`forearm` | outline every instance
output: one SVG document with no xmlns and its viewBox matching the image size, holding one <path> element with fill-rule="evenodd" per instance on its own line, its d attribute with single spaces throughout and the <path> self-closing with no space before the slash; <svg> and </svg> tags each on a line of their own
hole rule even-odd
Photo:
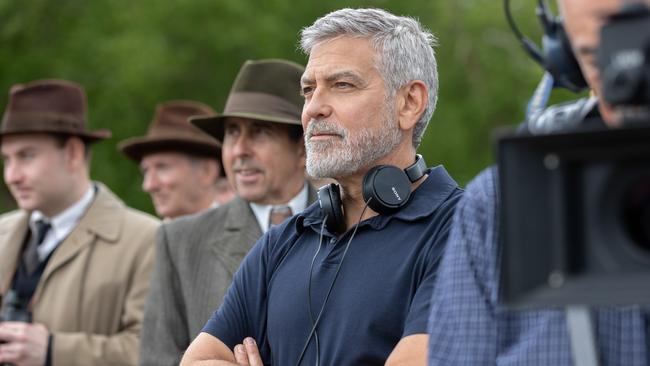
<svg viewBox="0 0 650 366">
<path fill-rule="evenodd" d="M 216 360 L 199 360 L 195 361 L 181 362 L 180 366 L 239 366 L 237 363 L 229 362 L 230 361 Z"/>
<path fill-rule="evenodd" d="M 188 348 L 181 361 L 181 366 L 198 366 L 237 365 L 234 354 L 225 344 L 215 337 L 202 331 L 195 339 Z"/>
<path fill-rule="evenodd" d="M 428 353 L 427 348 L 429 337 L 427 334 L 414 334 L 403 338 L 400 340 L 387 360 L 384 366 L 425 366 L 427 363 L 427 355 Z"/>
</svg>

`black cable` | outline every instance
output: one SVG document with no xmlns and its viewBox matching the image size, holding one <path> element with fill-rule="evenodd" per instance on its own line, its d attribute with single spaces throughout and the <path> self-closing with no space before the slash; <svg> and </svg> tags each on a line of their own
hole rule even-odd
<svg viewBox="0 0 650 366">
<path fill-rule="evenodd" d="M 523 34 L 518 27 L 514 19 L 510 10 L 510 0 L 504 0 L 504 10 L 506 19 L 512 31 L 516 37 L 521 43 L 526 52 L 537 62 L 542 65 L 544 64 L 544 60 L 541 52 L 534 42 L 532 41 Z"/>
<path fill-rule="evenodd" d="M 326 215 L 321 226 L 319 244 L 317 250 L 314 255 L 311 262 L 309 271 L 308 294 L 308 308 L 310 320 L 312 327 L 315 325 L 314 316 L 312 310 L 312 304 L 311 291 L 312 283 L 313 267 L 316 259 L 322 247 L 323 233 L 326 221 L 327 221 L 327 215 Z M 316 347 L 316 366 L 319 366 L 319 353 L 320 355 L 319 346 L 319 342 L 317 330 L 316 329 L 314 336 Z"/>
<path fill-rule="evenodd" d="M 327 293 L 323 303 L 316 319 L 315 323 L 314 323 L 307 339 L 296 364 L 296 366 L 299 366 L 305 354 L 310 342 L 316 331 L 317 326 L 321 319 L 326 305 L 328 301 L 334 285 L 338 277 L 341 268 L 351 243 L 355 235 L 365 212 L 368 207 L 368 205 L 372 198 L 370 198 L 366 203 L 361 213 L 358 221 L 345 248 L 340 262 L 335 272 L 334 277 L 330 285 Z"/>
</svg>

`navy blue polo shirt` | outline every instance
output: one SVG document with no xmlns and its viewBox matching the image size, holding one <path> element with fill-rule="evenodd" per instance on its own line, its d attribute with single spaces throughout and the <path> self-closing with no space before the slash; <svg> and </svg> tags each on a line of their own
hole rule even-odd
<svg viewBox="0 0 650 366">
<path fill-rule="evenodd" d="M 429 304 L 438 266 L 447 240 L 454 208 L 462 192 L 443 167 L 436 167 L 414 192 L 411 201 L 399 211 L 390 215 L 373 217 L 361 222 L 346 255 L 317 329 L 320 365 L 382 365 L 402 337 L 427 332 Z M 236 273 L 222 305 L 214 314 L 203 329 L 232 348 L 248 336 L 255 337 L 265 365 L 295 366 L 326 295 L 353 229 L 338 238 L 325 229 L 320 250 L 314 261 L 311 282 L 309 277 L 310 266 L 319 246 L 323 218 L 318 203 L 270 230 L 257 242 Z M 316 358 L 316 343 L 313 337 L 301 364 L 314 365 Z"/>
</svg>

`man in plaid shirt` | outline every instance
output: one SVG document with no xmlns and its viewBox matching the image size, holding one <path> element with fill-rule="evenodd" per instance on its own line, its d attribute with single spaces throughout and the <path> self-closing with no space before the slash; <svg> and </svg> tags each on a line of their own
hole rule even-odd
<svg viewBox="0 0 650 366">
<path fill-rule="evenodd" d="M 457 207 L 451 234 L 438 277 L 431 304 L 429 365 L 572 365 L 571 347 L 564 309 L 553 309 L 533 311 L 514 311 L 506 309 L 499 301 L 500 238 L 499 237 L 497 168 L 493 167 L 483 172 L 468 185 L 465 195 Z M 596 344 L 601 365 L 649 365 L 650 359 L 648 316 L 638 307 L 596 308 L 594 313 Z M 595 60 L 600 28 L 608 15 L 616 12 L 625 1 L 621 0 L 560 0 L 559 4 L 564 20 L 564 25 L 585 78 L 597 97 L 601 96 L 601 85 Z M 619 123 L 615 110 L 599 99 L 599 112 L 608 127 L 616 127 Z"/>
</svg>

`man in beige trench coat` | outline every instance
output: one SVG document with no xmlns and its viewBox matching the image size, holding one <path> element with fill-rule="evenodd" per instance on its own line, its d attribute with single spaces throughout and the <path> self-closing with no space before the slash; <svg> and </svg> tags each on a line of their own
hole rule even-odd
<svg viewBox="0 0 650 366">
<path fill-rule="evenodd" d="M 86 97 L 82 88 L 71 82 L 60 80 L 43 80 L 12 87 L 0 128 L 0 140 L 5 180 L 20 209 L 0 217 L 0 295 L 3 299 L 2 313 L 6 315 L 9 307 L 16 307 L 31 315 L 32 323 L 4 320 L 0 324 L 0 362 L 18 366 L 37 365 L 67 366 L 80 365 L 131 365 L 136 364 L 144 302 L 147 293 L 154 249 L 154 235 L 159 220 L 129 208 L 104 186 L 89 179 L 90 143 L 110 137 L 107 130 L 91 131 L 86 130 Z"/>
</svg>

